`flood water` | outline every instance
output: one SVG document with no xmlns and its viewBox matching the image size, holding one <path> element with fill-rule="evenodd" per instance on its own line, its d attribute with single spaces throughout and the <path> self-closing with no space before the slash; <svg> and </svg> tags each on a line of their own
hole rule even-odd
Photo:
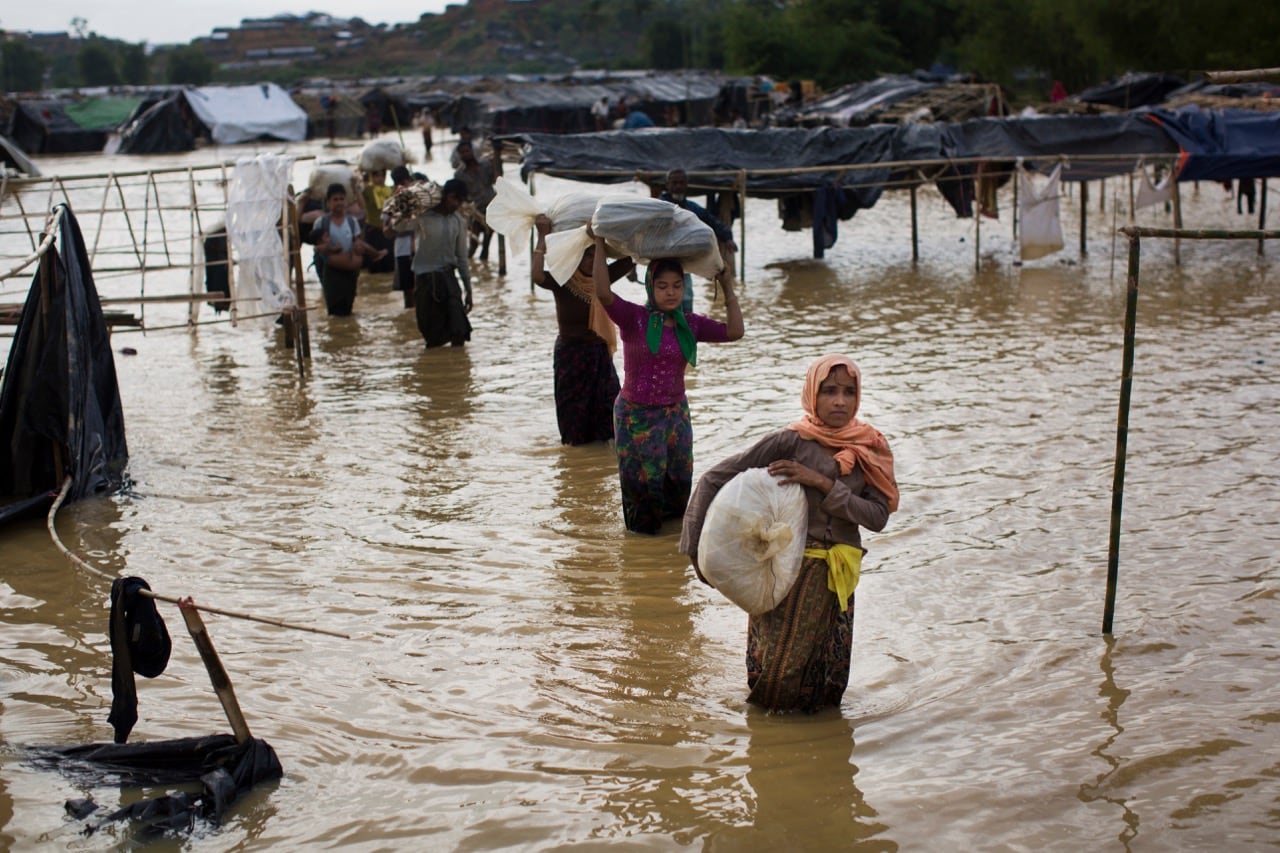
<svg viewBox="0 0 1280 853">
<path fill-rule="evenodd" d="M 304 377 L 273 331 L 254 323 L 114 336 L 117 361 L 130 453 L 131 494 L 65 506 L 56 522 L 63 542 L 111 575 L 141 575 L 160 593 L 352 635 L 349 641 L 207 614 L 205 619 L 253 733 L 275 747 L 286 776 L 239 801 L 223 826 L 151 844 L 152 849 L 561 850 L 1251 850 L 1280 845 L 1280 649 L 1277 645 L 1280 532 L 1280 286 L 1274 261 L 1251 242 L 1181 244 L 1144 240 L 1114 633 L 1102 635 L 1125 302 L 1126 244 L 1111 233 L 1121 189 L 1108 184 L 1104 210 L 1091 190 L 1088 256 L 1080 255 L 1078 196 L 1064 201 L 1065 251 L 1018 267 L 1005 195 L 1001 221 L 984 221 L 976 271 L 974 222 L 956 219 L 934 190 L 921 191 L 921 261 L 912 264 L 908 195 L 894 192 L 847 223 L 824 260 L 813 260 L 810 232 L 783 232 L 771 200 L 747 204 L 743 341 L 704 348 L 688 382 L 698 471 L 795 417 L 806 363 L 830 350 L 850 353 L 864 372 L 863 417 L 885 432 L 895 452 L 903 501 L 883 533 L 866 535 L 851 682 L 841 707 L 814 715 L 772 715 L 745 704 L 745 615 L 691 575 L 673 522 L 656 538 L 625 531 L 611 449 L 559 445 L 552 396 L 553 302 L 528 286 L 528 252 L 512 249 L 505 278 L 495 262 L 475 266 L 474 338 L 466 348 L 427 351 L 388 277 L 364 277 L 353 318 L 313 319 L 311 364 Z M 0 587 L 0 848 L 95 850 L 134 843 L 124 827 L 84 837 L 62 811 L 64 800 L 90 795 L 109 808 L 137 799 L 137 791 L 86 787 L 22 760 L 21 746 L 111 741 L 107 584 L 60 556 L 40 520 L 4 530 Z M 136 742 L 230 730 L 176 608 L 162 605 L 175 648 L 166 674 L 140 683 Z M 1188 227 L 1253 227 L 1220 185 L 1182 188 Z M 146 168 L 133 159 L 39 160 L 44 171 Z M 540 199 L 587 186 L 538 177 Z M 702 281 L 695 310 L 724 316 Z M 1172 226 L 1168 213 L 1145 210 L 1141 224 Z M 447 176 L 440 148 L 427 173 Z"/>
</svg>

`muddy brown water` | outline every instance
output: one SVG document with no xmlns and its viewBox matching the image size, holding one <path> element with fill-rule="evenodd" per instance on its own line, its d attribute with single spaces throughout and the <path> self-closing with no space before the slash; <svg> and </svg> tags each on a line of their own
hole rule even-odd
<svg viewBox="0 0 1280 853">
<path fill-rule="evenodd" d="M 743 342 L 703 348 L 688 383 L 699 469 L 796 416 L 804 365 L 827 350 L 852 354 L 864 372 L 863 416 L 886 433 L 896 454 L 903 504 L 882 534 L 872 534 L 858 593 L 852 681 L 841 708 L 812 716 L 770 715 L 745 704 L 744 614 L 692 578 L 673 524 L 655 538 L 625 532 L 610 448 L 559 445 L 552 399 L 553 302 L 528 286 L 528 253 L 512 250 L 508 274 L 477 264 L 473 341 L 464 349 L 426 350 L 387 277 L 366 277 L 352 318 L 315 318 L 306 378 L 271 331 L 253 323 L 115 336 L 117 360 L 130 452 L 131 494 L 66 506 L 57 521 L 62 541 L 108 573 L 144 576 L 159 592 L 351 634 L 349 641 L 208 615 L 206 620 L 253 732 L 275 746 L 286 776 L 238 801 L 225 825 L 151 846 L 195 850 L 330 849 L 1080 850 L 1259 849 L 1280 843 L 1274 780 L 1280 767 L 1280 654 L 1276 640 L 1280 498 L 1280 290 L 1272 260 L 1252 243 L 1183 243 L 1178 267 L 1169 242 L 1144 240 L 1115 634 L 1101 636 L 1125 298 L 1125 241 L 1112 239 L 1113 208 L 1090 209 L 1089 255 L 1079 255 L 1077 198 L 1064 200 L 1065 252 L 1019 267 L 1007 220 L 983 222 L 978 270 L 974 226 L 922 191 L 920 262 L 912 264 L 908 196 L 896 192 L 845 224 L 825 260 L 813 260 L 809 232 L 783 233 L 771 201 L 748 203 Z M 136 799 L 138 792 L 86 787 L 22 761 L 23 744 L 109 741 L 110 670 L 105 583 L 65 562 L 39 520 L 4 531 L 0 600 L 0 848 L 109 849 L 130 843 L 123 828 L 84 838 L 62 813 L 64 799 L 89 795 L 110 807 Z M 175 608 L 166 608 L 175 654 L 165 675 L 141 683 L 136 741 L 227 731 L 227 724 Z M 1218 184 L 1183 189 L 1188 226 L 1251 226 Z M 101 170 L 103 158 L 60 158 L 41 168 Z M 539 196 L 585 188 L 540 177 Z M 723 315 L 700 282 L 696 309 Z M 1168 213 L 1146 210 L 1142 224 L 1171 225 Z M 1108 185 L 1108 206 L 1128 193 Z"/>
</svg>

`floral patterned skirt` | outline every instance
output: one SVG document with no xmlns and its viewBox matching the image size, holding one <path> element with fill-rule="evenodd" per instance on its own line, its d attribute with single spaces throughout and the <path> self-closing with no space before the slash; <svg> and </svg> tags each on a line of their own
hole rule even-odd
<svg viewBox="0 0 1280 853">
<path fill-rule="evenodd" d="M 693 464 L 691 424 L 687 399 L 668 406 L 649 406 L 632 403 L 619 395 L 614 405 L 615 446 L 618 458 L 624 518 L 627 529 L 640 533 L 657 534 L 664 519 L 682 518 L 691 492 Z"/>
</svg>

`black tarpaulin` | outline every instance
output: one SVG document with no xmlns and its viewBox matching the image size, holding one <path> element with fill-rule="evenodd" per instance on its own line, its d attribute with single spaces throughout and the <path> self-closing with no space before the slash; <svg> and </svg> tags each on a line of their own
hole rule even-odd
<svg viewBox="0 0 1280 853">
<path fill-rule="evenodd" d="M 1170 93 L 1184 86 L 1184 80 L 1170 75 L 1151 72 L 1130 72 L 1115 79 L 1085 90 L 1074 96 L 1076 100 L 1087 103 L 1111 106 L 1123 109 L 1129 109 L 1162 103 Z"/>
<path fill-rule="evenodd" d="M 745 170 L 747 195 L 775 195 L 796 191 L 812 191 L 837 181 L 844 189 L 879 190 L 895 170 L 891 163 L 946 159 L 956 154 L 946 125 L 911 125 L 879 125 L 863 128 L 780 128 L 750 131 L 713 128 L 626 130 L 568 136 L 521 134 L 511 138 L 526 146 L 522 164 L 522 177 L 537 170 L 595 184 L 631 181 L 636 172 L 665 172 L 676 167 L 697 174 L 697 185 L 730 190 L 737 185 L 739 171 Z M 860 169 L 840 168 L 854 165 L 869 167 Z"/>
<path fill-rule="evenodd" d="M 0 522 L 15 516 L 17 506 L 48 503 L 61 489 L 63 475 L 72 477 L 68 501 L 115 491 L 123 484 L 128 455 L 121 402 L 109 337 L 79 226 L 69 207 L 58 206 L 57 237 L 39 262 L 14 338 L 0 388 L 0 497 Z"/>
<path fill-rule="evenodd" d="M 1170 137 L 1139 113 L 1087 116 L 1054 115 L 1008 118 L 982 118 L 950 125 L 959 157 L 1011 161 L 1023 157 L 1028 166 L 1046 174 L 1065 159 L 1067 167 L 1062 174 L 1063 181 L 1087 181 L 1132 172 L 1138 161 L 1145 157 L 1177 155 L 1178 147 Z"/>
<path fill-rule="evenodd" d="M 193 122 L 187 109 L 183 95 L 179 93 L 167 97 L 149 106 L 126 125 L 122 133 L 118 153 L 125 154 L 147 154 L 192 151 L 195 147 L 195 137 L 192 127 Z"/>
<path fill-rule="evenodd" d="M 254 737 L 240 745 L 229 733 L 134 744 L 89 744 L 66 747 L 27 747 L 26 758 L 37 767 L 58 770 L 85 787 L 181 787 L 189 789 L 143 799 L 104 815 L 91 799 L 70 800 L 64 805 L 71 816 L 84 821 L 87 834 L 107 823 L 129 821 L 142 832 L 189 831 L 198 820 L 220 823 L 230 805 L 257 784 L 282 778 L 283 769 L 271 745 Z"/>
</svg>

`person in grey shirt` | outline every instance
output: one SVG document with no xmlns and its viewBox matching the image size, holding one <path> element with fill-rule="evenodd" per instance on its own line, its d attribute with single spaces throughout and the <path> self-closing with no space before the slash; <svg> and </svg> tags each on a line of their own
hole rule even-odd
<svg viewBox="0 0 1280 853">
<path fill-rule="evenodd" d="M 462 346 L 470 339 L 471 325 L 467 316 L 473 306 L 468 253 L 467 224 L 458 211 L 468 196 L 467 186 L 460 180 L 452 179 L 443 184 L 441 202 L 414 221 L 417 248 L 413 260 L 415 312 L 418 327 L 428 348 L 445 345 Z"/>
</svg>

